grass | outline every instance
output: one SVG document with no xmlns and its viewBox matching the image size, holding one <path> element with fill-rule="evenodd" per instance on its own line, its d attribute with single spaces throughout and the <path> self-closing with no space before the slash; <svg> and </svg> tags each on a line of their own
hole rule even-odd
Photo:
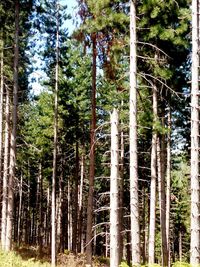
<svg viewBox="0 0 200 267">
<path fill-rule="evenodd" d="M 0 267 L 51 267 L 50 261 L 50 257 L 48 252 L 43 251 L 42 255 L 39 256 L 38 253 L 37 249 L 33 247 L 28 248 L 24 247 L 20 247 L 22 248 L 16 248 L 15 251 L 9 252 L 0 251 Z M 59 254 L 57 256 L 57 267 L 84 267 L 85 265 L 85 256 L 81 254 L 80 254 L 76 256 L 72 253 L 71 253 L 67 251 L 65 253 Z M 95 259 L 94 262 L 94 266 L 97 267 L 105 267 L 110 266 L 106 263 L 106 259 Z"/>
<path fill-rule="evenodd" d="M 19 255 L 15 252 L 6 252 L 0 251 L 0 267 L 50 267 L 50 265 L 48 262 L 44 263 L 40 262 L 42 261 L 37 260 L 34 258 L 24 259 Z"/>
<path fill-rule="evenodd" d="M 23 247 L 21 248 L 17 248 L 16 251 L 8 252 L 6 252 L 0 251 L 0 267 L 51 267 L 50 262 L 50 257 L 48 253 L 44 251 L 42 255 L 39 257 L 37 249 L 33 247 L 27 248 Z M 85 265 L 85 256 L 80 254 L 77 256 L 67 251 L 65 253 L 61 254 L 58 255 L 57 259 L 58 263 L 57 267 L 84 267 Z M 94 266 L 97 267 L 105 267 L 109 266 L 109 259 L 107 258 L 97 257 L 94 261 Z M 173 267 L 191 267 L 191 265 L 187 263 L 179 262 L 177 262 L 172 264 Z M 128 265 L 124 262 L 122 263 L 121 263 L 120 267 L 128 267 Z M 160 265 L 154 264 L 156 265 L 152 265 L 152 267 L 157 267 Z M 140 267 L 145 267 L 149 265 L 144 265 L 146 266 L 142 266 Z"/>
</svg>

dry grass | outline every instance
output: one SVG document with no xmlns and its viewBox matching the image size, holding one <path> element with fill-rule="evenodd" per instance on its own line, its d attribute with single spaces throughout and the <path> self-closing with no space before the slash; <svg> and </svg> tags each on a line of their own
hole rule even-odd
<svg viewBox="0 0 200 267">
<path fill-rule="evenodd" d="M 50 267 L 50 256 L 49 249 L 42 248 L 44 249 L 40 255 L 36 247 L 31 247 L 23 246 L 21 247 L 15 248 L 15 252 L 12 252 L 12 255 L 1 252 L 5 262 L 6 257 L 12 258 L 12 264 L 6 266 L 12 266 L 13 267 L 18 266 L 22 266 L 41 267 Z M 57 267 L 85 267 L 86 265 L 85 255 L 81 254 L 75 255 L 69 251 L 65 251 L 65 253 L 61 253 L 57 255 Z M 104 258 L 96 258 L 95 257 L 93 266 L 98 267 L 109 267 L 108 260 Z M 0 267 L 5 267 L 5 266 L 1 264 L 1 258 L 0 260 Z M 20 265 L 20 261 L 22 262 L 21 265 Z M 14 264 L 17 262 L 17 265 Z"/>
</svg>

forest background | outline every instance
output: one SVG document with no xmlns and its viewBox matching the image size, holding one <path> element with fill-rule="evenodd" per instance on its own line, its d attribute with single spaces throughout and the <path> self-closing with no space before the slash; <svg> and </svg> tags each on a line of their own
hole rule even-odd
<svg viewBox="0 0 200 267">
<path fill-rule="evenodd" d="M 69 28 L 72 10 L 67 1 L 8 0 L 0 2 L 0 140 L 1 244 L 3 261 L 9 258 L 17 265 L 18 258 L 3 252 L 14 250 L 21 254 L 25 251 L 32 251 L 32 258 L 51 257 L 51 265 L 70 263 L 69 255 L 77 266 L 108 265 L 112 267 L 149 265 L 174 266 L 198 266 L 200 258 L 199 180 L 199 51 L 199 0 L 169 0 L 165 2 L 157 0 L 132 1 L 118 0 L 77 0 L 73 18 L 74 28 L 72 32 Z"/>
</svg>

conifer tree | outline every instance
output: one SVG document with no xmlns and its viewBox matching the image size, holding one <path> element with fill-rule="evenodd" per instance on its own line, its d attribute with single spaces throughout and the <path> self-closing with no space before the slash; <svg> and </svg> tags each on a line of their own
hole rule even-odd
<svg viewBox="0 0 200 267">
<path fill-rule="evenodd" d="M 13 99 L 12 120 L 12 131 L 11 135 L 10 154 L 10 170 L 9 174 L 8 191 L 8 199 L 7 216 L 6 237 L 5 247 L 7 251 L 11 250 L 12 246 L 12 239 L 13 221 L 13 217 L 14 193 L 13 188 L 15 175 L 16 161 L 16 148 L 17 126 L 17 117 L 18 107 L 17 109 L 18 103 L 18 76 L 19 48 L 19 1 L 17 0 L 15 2 L 15 29 L 14 50 L 14 61 L 13 82 Z"/>
<path fill-rule="evenodd" d="M 139 214 L 138 191 L 138 172 L 137 139 L 137 81 L 136 74 L 137 76 L 136 42 L 136 1 L 131 0 L 130 5 L 130 99 L 129 116 L 130 123 L 129 121 L 130 154 L 130 202 L 131 224 L 131 237 L 132 259 L 132 266 L 140 266 L 140 239 L 139 218 Z"/>
<path fill-rule="evenodd" d="M 200 201 L 199 196 L 200 198 L 199 191 L 199 51 L 198 53 L 199 47 L 199 0 L 193 0 L 192 3 L 192 67 L 191 72 L 192 76 L 191 87 L 191 229 L 190 262 L 192 265 L 196 265 L 200 263 L 200 234 L 199 230 L 200 228 L 199 205 Z"/>
</svg>

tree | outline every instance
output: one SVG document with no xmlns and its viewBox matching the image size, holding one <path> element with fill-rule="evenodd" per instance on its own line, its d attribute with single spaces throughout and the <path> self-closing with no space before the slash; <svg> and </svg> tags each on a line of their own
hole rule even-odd
<svg viewBox="0 0 200 267">
<path fill-rule="evenodd" d="M 156 85 L 152 86 L 153 94 L 153 114 L 154 122 L 152 132 L 153 130 L 152 137 L 151 158 L 151 179 L 150 208 L 150 213 L 149 234 L 149 245 L 148 243 L 149 255 L 148 260 L 149 264 L 154 264 L 155 262 L 155 233 L 156 213 L 156 190 L 157 164 L 157 133 L 155 127 L 158 117 L 158 111 L 157 94 L 157 90 Z"/>
<path fill-rule="evenodd" d="M 9 146 L 10 136 L 9 132 L 10 130 L 10 93 L 8 88 L 6 88 L 6 95 L 5 114 L 5 126 L 4 145 L 4 154 L 3 171 L 3 175 L 2 194 L 2 204 L 1 231 L 1 247 L 4 251 L 5 250 L 6 238 L 6 229 L 7 221 L 6 223 L 7 217 L 7 187 L 8 179 L 9 159 L 9 152 L 10 144 Z"/>
<path fill-rule="evenodd" d="M 3 153 L 3 118 L 3 111 L 4 87 L 4 53 L 3 54 L 4 47 L 3 36 L 1 36 L 0 43 L 0 175 L 1 179 L 3 175 L 2 169 Z"/>
<path fill-rule="evenodd" d="M 92 49 L 93 53 L 92 74 L 92 94 L 91 101 L 92 107 L 91 111 L 92 115 L 91 119 L 90 140 L 90 160 L 89 181 L 89 193 L 88 197 L 87 218 L 87 227 L 86 242 L 87 246 L 86 249 L 87 263 L 92 265 L 92 243 L 91 245 L 92 237 L 93 213 L 93 200 L 94 186 L 95 164 L 95 140 L 96 118 L 96 64 L 97 56 L 96 39 L 96 35 L 94 32 L 92 35 Z"/>
<path fill-rule="evenodd" d="M 10 154 L 10 169 L 8 187 L 8 198 L 7 217 L 6 238 L 6 250 L 11 250 L 12 245 L 12 241 L 13 219 L 13 208 L 14 194 L 13 187 L 15 175 L 16 161 L 16 148 L 17 126 L 17 120 L 18 92 L 18 72 L 19 50 L 19 1 L 17 0 L 15 2 L 15 33 L 14 54 L 14 61 L 13 82 L 13 100 L 12 121 L 12 131 L 11 135 Z"/>
<path fill-rule="evenodd" d="M 58 83 L 59 53 L 59 7 L 59 3 L 60 2 L 56 1 L 56 55 L 55 76 L 55 82 L 54 101 L 55 101 L 54 106 L 54 131 L 53 160 L 53 164 L 52 185 L 52 230 L 51 251 L 51 255 L 52 259 L 51 260 L 52 266 L 56 266 L 56 180 L 57 160 L 57 145 L 58 139 L 57 141 L 58 123 Z"/>
<path fill-rule="evenodd" d="M 110 185 L 110 266 L 114 267 L 118 267 L 120 262 L 119 261 L 119 140 L 118 125 L 119 123 L 118 112 L 115 108 L 112 113 L 111 116 L 111 164 Z"/>
<path fill-rule="evenodd" d="M 130 201 L 131 223 L 131 237 L 132 259 L 132 266 L 140 266 L 140 241 L 139 218 L 138 195 L 138 177 L 137 144 L 137 77 L 137 67 L 136 60 L 137 62 L 136 55 L 136 14 L 135 1 L 131 0 L 130 7 L 130 95 L 129 120 L 130 120 L 129 124 L 130 160 Z"/>
<path fill-rule="evenodd" d="M 199 1 L 193 0 L 192 3 L 192 63 L 192 67 L 191 71 L 192 75 L 191 88 L 191 239 L 190 252 L 191 250 L 190 262 L 192 265 L 196 265 L 200 263 L 200 233 L 199 231 L 200 227 L 199 206 L 200 200 L 199 189 L 200 191 L 199 184 L 199 109 L 198 111 L 199 103 L 199 54 L 198 50 L 199 40 Z"/>
</svg>

